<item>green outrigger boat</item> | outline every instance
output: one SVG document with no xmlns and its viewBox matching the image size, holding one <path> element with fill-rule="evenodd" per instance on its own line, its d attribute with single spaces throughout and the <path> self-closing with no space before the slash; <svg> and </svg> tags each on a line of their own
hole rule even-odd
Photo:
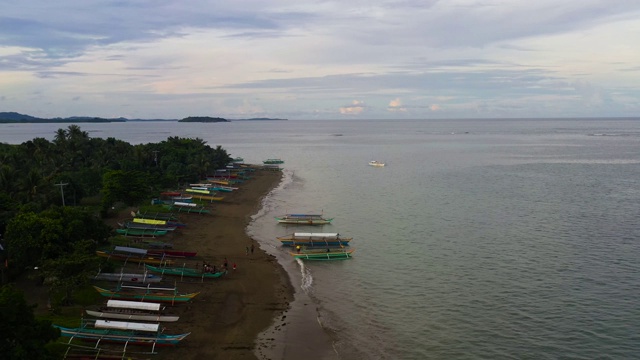
<svg viewBox="0 0 640 360">
<path fill-rule="evenodd" d="M 351 248 L 347 249 L 343 248 L 314 248 L 310 249 L 297 247 L 297 250 L 290 252 L 290 255 L 294 257 L 295 259 L 308 260 L 326 261 L 329 260 L 343 260 L 352 258 L 352 253 L 356 250 Z"/>
<path fill-rule="evenodd" d="M 123 228 L 119 229 L 116 229 L 116 232 L 121 235 L 127 236 L 146 237 L 153 237 L 166 235 L 168 231 L 166 230 L 151 229 L 131 228 Z"/>
<path fill-rule="evenodd" d="M 226 271 L 210 272 L 203 272 L 198 269 L 182 267 L 183 268 L 169 267 L 171 268 L 163 267 L 157 267 L 149 265 L 145 265 L 148 270 L 152 272 L 167 275 L 171 275 L 185 277 L 209 278 L 218 278 L 226 274 Z"/>
</svg>

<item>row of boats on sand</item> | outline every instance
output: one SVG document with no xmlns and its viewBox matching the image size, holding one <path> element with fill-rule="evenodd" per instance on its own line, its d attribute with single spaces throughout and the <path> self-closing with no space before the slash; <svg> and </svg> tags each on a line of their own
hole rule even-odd
<svg viewBox="0 0 640 360">
<path fill-rule="evenodd" d="M 69 347 L 65 358 L 102 359 L 108 358 L 129 359 L 132 354 L 156 354 L 156 347 L 176 346 L 191 333 L 166 334 L 162 323 L 179 321 L 178 315 L 167 312 L 167 307 L 188 303 L 198 296 L 200 292 L 180 293 L 176 286 L 162 286 L 161 282 L 165 276 L 196 279 L 202 282 L 223 277 L 227 272 L 226 265 L 219 268 L 204 265 L 200 268 L 175 265 L 196 258 L 198 252 L 182 250 L 174 250 L 172 244 L 148 239 L 166 235 L 186 226 L 174 213 L 207 214 L 211 211 L 203 206 L 203 202 L 221 201 L 223 197 L 217 196 L 217 192 L 231 192 L 239 189 L 235 185 L 250 177 L 228 168 L 219 170 L 205 182 L 191 185 L 184 192 L 168 191 L 162 193 L 153 203 L 164 206 L 165 212 L 147 213 L 136 212 L 131 214 L 132 218 L 122 222 L 116 232 L 126 237 L 135 239 L 134 243 L 146 247 L 115 246 L 110 250 L 100 250 L 96 252 L 97 256 L 123 263 L 122 271 L 113 273 L 101 272 L 94 276 L 93 280 L 117 282 L 117 287 L 109 289 L 96 285 L 92 286 L 102 297 L 107 299 L 106 304 L 97 308 L 85 309 L 88 318 L 83 318 L 79 327 L 54 326 L 60 330 L 63 337 L 69 338 Z M 109 353 L 110 349 L 100 347 L 104 343 L 116 343 L 124 347 Z M 127 348 L 131 345 L 141 345 L 150 347 L 150 351 L 138 351 L 132 352 Z M 95 346 L 87 347 L 75 345 L 74 339 L 94 342 Z M 126 271 L 127 265 L 133 265 L 144 271 Z M 86 351 L 92 350 L 86 353 L 75 353 L 70 349 Z"/>
</svg>

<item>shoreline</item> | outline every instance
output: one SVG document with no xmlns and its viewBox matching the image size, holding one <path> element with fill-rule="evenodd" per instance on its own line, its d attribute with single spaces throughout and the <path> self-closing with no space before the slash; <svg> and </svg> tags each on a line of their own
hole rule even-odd
<svg viewBox="0 0 640 360">
<path fill-rule="evenodd" d="M 164 324 L 166 333 L 191 333 L 188 337 L 176 347 L 159 350 L 156 359 L 257 359 L 258 335 L 273 324 L 283 321 L 295 293 L 287 273 L 274 256 L 262 250 L 259 243 L 248 235 L 246 230 L 251 221 L 251 217 L 261 209 L 265 197 L 282 182 L 282 172 L 262 171 L 256 166 L 257 170 L 250 174 L 251 178 L 236 191 L 221 194 L 225 199 L 221 202 L 215 202 L 207 206 L 212 214 L 179 214 L 180 220 L 188 225 L 172 236 L 175 250 L 198 251 L 198 260 L 185 260 L 175 266 L 201 267 L 204 262 L 220 267 L 227 258 L 229 266 L 228 274 L 218 279 L 204 280 L 165 276 L 163 282 L 175 283 L 180 293 L 201 292 L 189 303 L 175 306 L 170 310 L 181 316 L 179 322 Z M 253 254 L 249 249 L 253 246 Z"/>
</svg>

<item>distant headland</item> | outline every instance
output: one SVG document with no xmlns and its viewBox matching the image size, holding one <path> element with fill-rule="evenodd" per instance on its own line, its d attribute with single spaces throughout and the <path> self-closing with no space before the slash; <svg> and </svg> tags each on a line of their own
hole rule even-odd
<svg viewBox="0 0 640 360">
<path fill-rule="evenodd" d="M 197 116 L 191 116 L 181 119 L 130 119 L 122 117 L 116 118 L 105 118 L 85 116 L 75 116 L 63 118 L 41 118 L 15 112 L 0 112 L 0 123 L 98 123 L 121 122 L 146 121 L 166 121 L 189 122 L 205 122 L 209 123 L 214 122 L 251 121 L 287 120 L 288 119 L 262 117 L 258 118 L 236 119 L 226 119 L 219 117 Z"/>
</svg>

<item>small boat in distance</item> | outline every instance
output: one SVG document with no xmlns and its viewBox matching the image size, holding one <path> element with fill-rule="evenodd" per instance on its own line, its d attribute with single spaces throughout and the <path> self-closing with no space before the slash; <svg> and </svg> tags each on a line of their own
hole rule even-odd
<svg viewBox="0 0 640 360">
<path fill-rule="evenodd" d="M 263 164 L 283 164 L 284 162 L 283 160 L 276 158 L 272 158 L 274 159 L 268 159 L 263 161 Z"/>
<path fill-rule="evenodd" d="M 308 214 L 287 214 L 274 218 L 280 223 L 285 224 L 308 225 L 323 225 L 330 224 L 333 218 L 324 218 L 322 214 Z"/>
<path fill-rule="evenodd" d="M 376 167 L 384 167 L 385 165 L 385 163 L 374 160 L 373 160 L 369 162 L 368 165 Z"/>
</svg>

